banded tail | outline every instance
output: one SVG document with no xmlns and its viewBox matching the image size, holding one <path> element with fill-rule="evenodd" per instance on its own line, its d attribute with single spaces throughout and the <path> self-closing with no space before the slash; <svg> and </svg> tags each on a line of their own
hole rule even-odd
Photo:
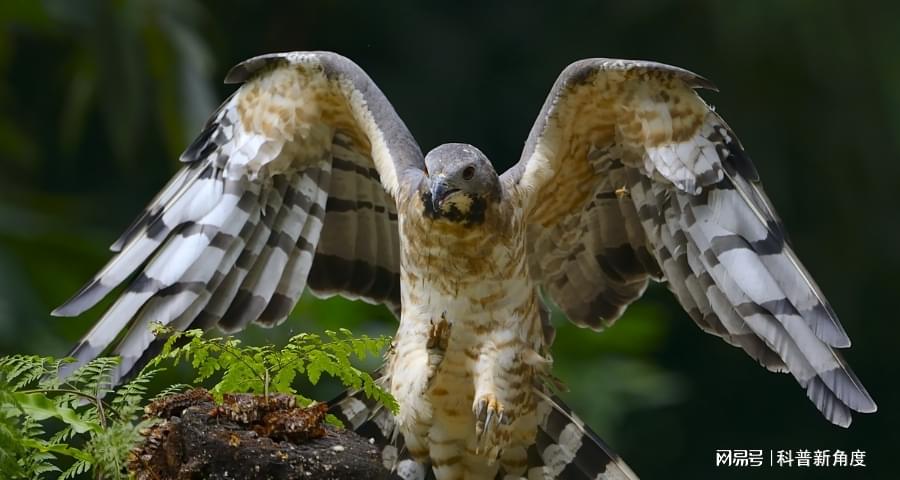
<svg viewBox="0 0 900 480">
<path fill-rule="evenodd" d="M 540 419 L 536 442 L 528 451 L 527 477 L 506 476 L 502 471 L 498 473 L 495 480 L 511 480 L 521 478 L 528 480 L 547 479 L 584 480 L 637 480 L 637 476 L 623 460 L 558 398 L 538 391 L 536 395 L 538 399 L 537 411 Z M 435 478 L 430 465 L 424 465 L 412 459 L 404 447 L 402 435 L 398 434 L 393 416 L 388 409 L 359 392 L 346 392 L 330 402 L 330 412 L 340 419 L 344 424 L 380 447 L 384 466 L 392 471 L 393 477 L 405 480 L 431 480 Z"/>
</svg>

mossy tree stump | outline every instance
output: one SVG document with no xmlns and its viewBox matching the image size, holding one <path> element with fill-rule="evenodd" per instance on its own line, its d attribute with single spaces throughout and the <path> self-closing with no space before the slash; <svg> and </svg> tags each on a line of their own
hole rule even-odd
<svg viewBox="0 0 900 480">
<path fill-rule="evenodd" d="M 361 480 L 391 478 L 390 472 L 381 465 L 379 447 L 352 431 L 333 427 L 324 423 L 327 407 L 321 404 L 305 408 L 297 407 L 293 396 L 280 394 L 267 396 L 245 394 L 225 395 L 222 405 L 217 405 L 207 391 L 198 389 L 164 398 L 149 405 L 146 410 L 148 416 L 163 419 L 144 432 L 145 442 L 133 451 L 129 463 L 129 469 L 140 480 L 173 479 L 346 479 Z"/>
</svg>

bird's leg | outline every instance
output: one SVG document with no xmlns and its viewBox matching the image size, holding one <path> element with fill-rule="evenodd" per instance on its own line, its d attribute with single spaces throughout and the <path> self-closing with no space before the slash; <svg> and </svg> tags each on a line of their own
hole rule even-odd
<svg viewBox="0 0 900 480">
<path fill-rule="evenodd" d="M 494 459 L 510 441 L 511 427 L 523 406 L 523 400 L 531 397 L 519 394 L 526 388 L 530 388 L 531 367 L 519 357 L 523 347 L 517 339 L 503 340 L 502 336 L 485 343 L 475 371 L 475 398 L 473 404 L 473 411 L 476 422 L 476 441 L 478 453 Z"/>
<path fill-rule="evenodd" d="M 432 318 L 426 344 L 426 348 L 428 353 L 428 373 L 426 379 L 426 389 L 430 387 L 435 375 L 443 361 L 449 342 L 451 325 L 446 319 L 446 313 L 443 313 L 439 321 L 435 322 Z"/>
<path fill-rule="evenodd" d="M 446 320 L 446 312 L 443 312 L 440 319 L 437 323 L 432 318 L 430 326 L 429 334 L 427 339 L 426 346 L 429 350 L 437 351 L 442 353 L 446 351 L 449 341 L 451 324 Z"/>
<path fill-rule="evenodd" d="M 433 411 L 431 402 L 427 400 L 428 378 L 434 373 L 427 345 L 431 328 L 427 321 L 418 322 L 415 318 L 403 317 L 400 328 L 395 336 L 389 356 L 387 369 L 390 380 L 390 391 L 400 406 L 395 418 L 399 432 L 403 435 L 405 445 L 412 457 L 418 461 L 427 462 L 429 453 L 428 431 L 432 423 Z"/>
</svg>

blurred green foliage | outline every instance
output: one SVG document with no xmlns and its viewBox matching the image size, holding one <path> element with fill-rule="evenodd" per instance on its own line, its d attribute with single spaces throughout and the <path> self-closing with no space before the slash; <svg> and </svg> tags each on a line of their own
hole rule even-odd
<svg viewBox="0 0 900 480">
<path fill-rule="evenodd" d="M 175 169 L 177 156 L 212 110 L 233 88 L 217 83 L 231 65 L 250 56 L 273 51 L 329 49 L 354 59 L 378 82 L 425 149 L 453 140 L 479 145 L 501 170 L 516 160 L 525 137 L 556 75 L 573 59 L 596 56 L 653 59 L 689 68 L 717 82 L 723 93 L 704 93 L 742 138 L 790 232 L 794 246 L 835 307 L 855 344 L 848 359 L 882 408 L 876 415 L 859 415 L 848 431 L 823 421 L 791 378 L 767 373 L 737 350 L 699 331 L 662 286 L 656 286 L 613 327 L 601 335 L 578 329 L 557 318 L 556 373 L 570 389 L 566 399 L 645 477 L 752 478 L 890 478 L 892 446 L 900 445 L 900 394 L 895 383 L 900 371 L 892 357 L 900 326 L 893 318 L 900 266 L 900 161 L 900 4 L 884 0 L 860 4 L 827 0 L 729 2 L 718 0 L 603 2 L 448 2 L 444 5 L 404 0 L 389 2 L 344 1 L 266 2 L 175 0 L 6 0 L 0 6 L 0 352 L 62 353 L 99 316 L 100 307 L 78 319 L 52 319 L 47 314 L 92 275 L 109 256 L 105 249 Z M 249 345 L 283 339 L 299 331 L 346 327 L 361 335 L 391 333 L 396 324 L 386 310 L 351 301 L 303 299 L 290 320 L 274 330 L 250 329 L 242 336 Z M 829 469 L 716 470 L 713 453 L 720 448 L 867 450 L 867 469 Z M 323 397 L 336 392 L 337 386 L 319 385 Z"/>
</svg>

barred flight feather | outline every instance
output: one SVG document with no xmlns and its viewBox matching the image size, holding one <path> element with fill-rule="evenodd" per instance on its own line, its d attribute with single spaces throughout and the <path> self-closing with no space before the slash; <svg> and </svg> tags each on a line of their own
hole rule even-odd
<svg viewBox="0 0 900 480">
<path fill-rule="evenodd" d="M 396 204 L 379 183 L 377 172 L 367 165 L 366 159 L 351 148 L 353 142 L 342 132 L 338 132 L 335 137 L 331 195 L 326 209 L 324 226 L 309 279 L 310 291 L 320 297 L 328 297 L 336 294 L 375 303 L 385 303 L 397 312 L 400 306 L 399 248 Z"/>
<path fill-rule="evenodd" d="M 850 346 L 850 340 L 821 291 L 791 249 L 783 225 L 761 187 L 758 172 L 730 128 L 693 90 L 712 84 L 685 70 L 651 62 L 593 59 L 572 64 L 560 75 L 529 137 L 520 162 L 501 177 L 508 190 L 523 193 L 529 226 L 529 271 L 574 323 L 596 329 L 609 325 L 638 297 L 649 279 L 663 279 L 690 316 L 705 331 L 741 348 L 770 371 L 791 372 L 826 418 L 840 426 L 850 425 L 850 411 L 873 412 L 877 406 L 835 349 Z M 576 192 L 564 196 L 553 192 Z"/>
<path fill-rule="evenodd" d="M 273 224 L 282 206 L 283 196 L 288 186 L 287 180 L 282 176 L 278 176 L 272 179 L 273 184 L 260 207 L 260 217 L 254 229 L 249 232 L 249 236 L 245 241 L 246 245 L 237 258 L 220 285 L 213 291 L 210 299 L 197 318 L 191 323 L 191 328 L 211 328 L 216 326 L 229 332 L 230 325 L 228 321 L 223 321 L 229 308 L 233 303 L 240 287 L 244 282 L 251 268 L 256 262 L 268 239 L 271 235 Z"/>
<path fill-rule="evenodd" d="M 341 260 L 343 282 L 327 286 L 328 291 L 386 304 L 399 312 L 399 245 L 396 207 L 389 193 L 401 190 L 397 182 L 417 173 L 423 156 L 405 126 L 366 74 L 349 60 L 329 52 L 298 52 L 257 57 L 236 67 L 228 78 L 247 81 L 212 114 L 204 129 L 180 157 L 185 165 L 111 247 L 117 254 L 79 293 L 53 312 L 59 316 L 77 315 L 92 307 L 118 285 L 128 280 L 125 290 L 72 352 L 78 361 L 72 368 L 110 350 L 124 358 L 117 373 L 120 379 L 144 365 L 161 345 L 148 328 L 155 321 L 176 328 L 240 330 L 252 321 L 270 327 L 285 320 L 302 294 L 314 265 L 333 267 L 330 257 Z M 348 238 L 321 246 L 320 235 L 337 236 L 326 227 L 329 202 L 337 209 L 346 204 L 347 223 L 360 226 Z M 356 182 L 348 189 L 332 179 L 332 171 L 343 172 L 351 162 Z M 321 283 L 310 280 L 310 286 L 323 287 Z"/>
</svg>

